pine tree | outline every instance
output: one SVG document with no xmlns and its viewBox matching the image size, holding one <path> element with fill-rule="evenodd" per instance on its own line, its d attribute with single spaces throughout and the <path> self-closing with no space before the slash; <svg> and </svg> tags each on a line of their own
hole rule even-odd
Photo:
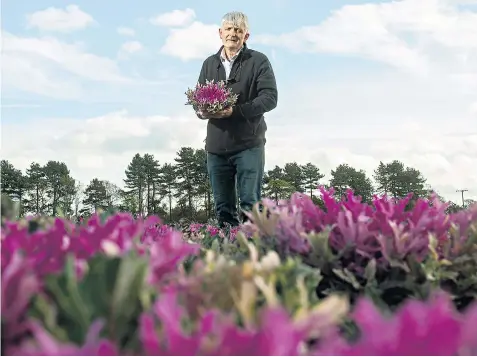
<svg viewBox="0 0 477 357">
<path fill-rule="evenodd" d="M 307 163 L 307 164 L 302 166 L 303 180 L 304 188 L 306 192 L 310 195 L 311 199 L 313 199 L 313 192 L 318 188 L 320 180 L 324 178 L 324 175 L 320 171 L 318 167 L 311 163 Z"/>
<path fill-rule="evenodd" d="M 381 161 L 374 173 L 374 177 L 377 184 L 376 189 L 378 193 L 383 195 L 386 194 L 395 199 L 403 198 L 410 193 L 413 193 L 413 200 L 418 198 L 427 196 L 426 180 L 422 175 L 419 170 L 410 167 L 406 167 L 400 160 L 395 160 L 386 164 Z"/>
<path fill-rule="evenodd" d="M 142 216 L 144 213 L 144 193 L 146 189 L 147 182 L 146 181 L 147 179 L 145 169 L 144 160 L 138 152 L 133 158 L 131 162 L 125 171 L 126 178 L 124 179 L 125 185 L 127 189 L 127 193 L 133 194 L 137 203 L 138 214 Z"/>
<path fill-rule="evenodd" d="M 157 200 L 158 186 L 160 179 L 160 166 L 159 162 L 155 159 L 153 155 L 149 154 L 145 154 L 143 157 L 143 163 L 145 172 L 146 184 L 146 206 L 148 214 L 153 214 L 157 213 L 157 208 L 159 207 L 160 201 Z"/>
<path fill-rule="evenodd" d="M 25 210 L 32 213 L 37 214 L 42 214 L 46 213 L 48 206 L 48 199 L 47 195 L 48 183 L 46 178 L 45 171 L 44 167 L 39 164 L 33 161 L 30 166 L 26 171 L 27 183 L 28 181 L 27 199 L 25 203 Z"/>
<path fill-rule="evenodd" d="M 107 190 L 104 181 L 98 179 L 94 177 L 85 189 L 84 194 L 83 204 L 90 212 L 95 212 L 99 208 L 106 209 L 108 206 L 108 199 Z"/>
<path fill-rule="evenodd" d="M 196 188 L 194 184 L 194 179 L 195 169 L 194 171 L 195 154 L 194 149 L 190 147 L 183 147 L 178 151 L 175 159 L 177 179 L 176 188 L 176 197 L 179 199 L 186 198 L 188 214 L 189 217 L 193 217 L 195 213 L 195 210 L 193 202 Z"/>
<path fill-rule="evenodd" d="M 267 196 L 271 198 L 278 204 L 279 200 L 288 199 L 291 195 L 296 189 L 291 182 L 287 181 L 285 178 L 284 170 L 280 166 L 275 166 L 275 168 L 266 172 L 263 179 L 264 185 L 264 196 Z"/>
<path fill-rule="evenodd" d="M 6 194 L 11 198 L 17 199 L 18 201 L 19 208 L 18 212 L 19 216 L 23 215 L 24 200 L 28 182 L 26 177 L 23 175 L 22 171 L 15 168 L 11 163 L 6 160 L 1 160 L 1 190 L 2 194 Z"/>
<path fill-rule="evenodd" d="M 331 171 L 330 185 L 335 191 L 335 197 L 339 199 L 345 195 L 347 189 L 351 189 L 355 195 L 360 196 L 363 202 L 370 202 L 373 194 L 373 186 L 371 180 L 367 176 L 364 170 L 357 170 L 347 164 L 340 164 L 336 169 Z"/>
<path fill-rule="evenodd" d="M 66 164 L 62 162 L 49 160 L 44 167 L 45 178 L 47 183 L 47 189 L 46 194 L 48 198 L 48 205 L 53 216 L 56 216 L 58 212 L 58 208 L 67 208 L 68 202 L 64 201 L 71 199 L 71 205 L 73 200 L 72 190 L 74 190 L 74 179 L 70 176 L 70 172 Z"/>
<path fill-rule="evenodd" d="M 283 169 L 283 176 L 284 180 L 291 184 L 295 192 L 304 192 L 304 187 L 303 189 L 305 179 L 303 171 L 303 167 L 295 162 L 291 163 L 286 163 Z"/>
</svg>

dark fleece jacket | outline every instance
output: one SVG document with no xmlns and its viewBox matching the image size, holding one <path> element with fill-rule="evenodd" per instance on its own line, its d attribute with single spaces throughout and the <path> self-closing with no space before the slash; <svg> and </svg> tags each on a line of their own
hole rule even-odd
<svg viewBox="0 0 477 357">
<path fill-rule="evenodd" d="M 265 134 L 267 127 L 264 118 L 264 114 L 274 109 L 277 105 L 278 94 L 274 72 L 267 56 L 260 52 L 250 49 L 245 45 L 233 64 L 227 85 L 234 93 L 239 95 L 237 103 L 233 108 L 233 112 L 230 117 L 221 119 L 209 119 L 207 127 L 206 151 L 216 154 L 233 154 L 266 143 Z M 225 69 L 220 56 L 223 46 L 217 53 L 208 57 L 203 63 L 198 80 L 199 84 L 205 84 L 206 80 L 225 81 L 226 77 Z"/>
</svg>

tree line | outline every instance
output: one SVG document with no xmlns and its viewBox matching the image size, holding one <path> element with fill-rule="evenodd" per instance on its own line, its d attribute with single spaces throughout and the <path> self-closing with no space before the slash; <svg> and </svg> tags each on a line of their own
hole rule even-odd
<svg viewBox="0 0 477 357">
<path fill-rule="evenodd" d="M 15 167 L 7 160 L 1 160 L 1 191 L 19 202 L 19 215 L 32 214 L 46 214 L 54 216 L 61 214 L 68 217 L 88 216 L 99 208 L 125 211 L 140 215 L 158 215 L 168 222 L 175 222 L 182 218 L 205 221 L 213 216 L 213 198 L 206 166 L 206 150 L 183 147 L 177 152 L 173 163 L 161 163 L 151 154 L 136 154 L 126 168 L 123 180 L 124 188 L 101 178 L 93 178 L 86 186 L 71 176 L 70 171 L 65 163 L 56 161 L 49 161 L 44 165 L 34 162 L 23 172 Z M 303 192 L 319 203 L 319 197 L 315 194 L 318 184 L 334 188 L 336 197 L 340 198 L 345 194 L 347 189 L 351 189 L 365 201 L 370 202 L 375 194 L 401 198 L 412 192 L 414 200 L 421 197 L 428 197 L 432 191 L 426 179 L 418 169 L 404 165 L 400 160 L 385 163 L 381 161 L 370 178 L 364 170 L 352 167 L 347 164 L 341 164 L 330 172 L 329 182 L 323 182 L 325 176 L 314 163 L 299 164 L 295 162 L 287 163 L 282 167 L 276 166 L 265 173 L 263 181 L 263 196 L 277 201 L 289 198 L 293 192 Z M 463 207 L 452 202 L 449 210 L 454 211 Z M 467 200 L 463 206 L 471 205 L 473 200 Z"/>
</svg>

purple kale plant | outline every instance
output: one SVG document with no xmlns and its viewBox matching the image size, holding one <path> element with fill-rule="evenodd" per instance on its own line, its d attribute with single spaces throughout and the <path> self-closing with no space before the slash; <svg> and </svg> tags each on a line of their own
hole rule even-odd
<svg viewBox="0 0 477 357">
<path fill-rule="evenodd" d="M 78 326 L 86 327 L 91 317 L 108 318 L 108 326 L 115 321 L 123 322 L 121 328 L 111 329 L 127 335 L 128 321 L 134 320 L 134 312 L 144 294 L 150 294 L 147 283 L 156 284 L 179 273 L 179 265 L 190 256 L 196 254 L 200 248 L 197 244 L 191 244 L 184 241 L 178 232 L 162 227 L 157 217 L 135 220 L 129 214 L 116 214 L 103 221 L 94 215 L 85 225 L 77 226 L 66 220 L 59 218 L 49 220 L 35 230 L 23 221 L 5 223 L 1 233 L 2 295 L 2 348 L 15 348 L 24 337 L 35 332 L 31 330 L 35 325 L 29 317 L 32 313 L 41 319 L 52 319 L 50 311 L 54 311 L 60 324 L 59 329 L 65 328 L 70 333 L 76 334 L 78 340 L 86 331 L 78 329 L 69 331 L 70 327 L 61 325 L 74 320 Z M 118 307 L 114 313 L 104 308 L 109 300 Z"/>
<path fill-rule="evenodd" d="M 257 243 L 274 248 L 282 258 L 291 255 L 299 256 L 309 265 L 320 270 L 323 278 L 316 292 L 321 297 L 337 291 L 343 291 L 351 295 L 353 300 L 364 292 L 374 295 L 388 306 L 397 306 L 408 297 L 426 297 L 434 287 L 441 287 L 457 296 L 465 291 L 466 297 L 463 307 L 472 301 L 477 293 L 477 278 L 470 272 L 476 268 L 477 218 L 477 207 L 450 215 L 446 214 L 446 206 L 435 199 L 419 199 L 414 201 L 411 209 L 409 203 L 412 196 L 397 200 L 385 197 L 374 197 L 372 204 L 363 202 L 349 190 L 343 200 L 334 199 L 333 190 L 321 189 L 321 204 L 317 205 L 306 195 L 295 192 L 288 201 L 275 202 L 267 199 L 262 201 L 263 208 L 260 212 L 258 204 L 249 215 L 250 220 L 241 229 L 245 234 L 254 236 Z M 444 280 L 450 288 L 443 287 Z"/>
<path fill-rule="evenodd" d="M 75 256 L 75 263 L 78 268 L 78 274 L 81 275 L 81 268 L 88 259 L 97 254 L 116 255 L 121 255 L 133 250 L 143 254 L 153 242 L 158 241 L 162 237 L 170 235 L 171 230 L 167 228 L 149 228 L 160 224 L 159 217 L 149 217 L 144 220 L 136 220 L 129 214 L 119 213 L 108 218 L 105 222 L 101 222 L 99 215 L 94 215 L 83 225 L 78 225 L 61 218 L 55 218 L 32 232 L 29 225 L 22 221 L 17 222 L 11 221 L 6 222 L 2 230 L 2 239 L 1 243 L 2 271 L 9 264 L 15 254 L 19 253 L 33 262 L 35 272 L 40 278 L 48 274 L 60 272 L 65 265 L 66 259 L 69 255 Z"/>
<path fill-rule="evenodd" d="M 452 304 L 451 299 L 445 293 L 436 293 L 426 302 L 413 300 L 409 301 L 393 315 L 387 315 L 378 310 L 371 300 L 363 298 L 359 300 L 354 309 L 352 317 L 360 329 L 360 336 L 357 341 L 353 342 L 346 341 L 343 337 L 335 333 L 329 335 L 320 342 L 313 352 L 314 355 L 331 356 L 445 356 L 465 356 L 477 354 L 477 304 L 473 304 L 462 314 L 457 312 Z"/>
<path fill-rule="evenodd" d="M 335 201 L 332 191 L 322 190 L 322 206 L 317 206 L 306 196 L 297 194 L 278 204 L 264 199 L 263 213 L 256 208 L 250 215 L 252 221 L 241 227 L 236 239 L 224 239 L 228 233 L 209 225 L 191 225 L 187 236 L 162 223 L 157 217 L 135 219 L 129 214 L 116 214 L 103 219 L 97 214 L 81 226 L 60 218 L 3 223 L 1 244 L 2 292 L 2 354 L 15 355 L 378 355 L 477 355 L 477 304 L 472 300 L 476 293 L 475 268 L 477 264 L 477 207 L 449 215 L 445 215 L 445 206 L 436 201 L 417 200 L 409 210 L 408 198 L 397 201 L 376 197 L 372 204 L 363 203 L 349 191 L 346 200 Z M 335 305 L 317 303 L 318 313 L 313 304 L 299 297 L 312 295 L 316 286 L 320 299 L 344 290 L 355 305 L 351 317 L 360 332 L 353 341 L 343 331 L 342 316 L 338 319 Z M 247 247 L 246 261 L 238 260 L 226 249 L 204 250 L 204 236 L 242 248 Z M 384 295 L 398 295 L 398 290 L 408 290 L 406 297 L 393 309 L 392 299 Z M 454 306 L 459 295 L 469 299 L 457 312 Z M 190 256 L 197 259 L 189 272 L 182 267 Z M 431 293 L 440 287 L 450 293 Z M 312 267 L 300 266 L 301 259 Z"/>
<path fill-rule="evenodd" d="M 182 232 L 185 239 L 195 242 L 199 243 L 206 248 L 210 248 L 210 246 L 213 242 L 215 240 L 232 242 L 235 241 L 237 234 L 240 230 L 240 227 L 229 227 L 228 229 L 220 228 L 216 226 L 211 224 L 197 223 L 193 223 L 184 228 Z"/>
<path fill-rule="evenodd" d="M 61 341 L 53 336 L 39 324 L 35 322 L 31 323 L 32 337 L 26 340 L 19 346 L 7 349 L 7 354 L 20 356 L 39 355 L 84 355 L 88 356 L 139 355 L 149 356 L 172 355 L 186 356 L 201 355 L 262 355 L 266 356 L 283 355 L 299 356 L 307 333 L 306 324 L 294 322 L 285 310 L 279 307 L 273 307 L 265 308 L 260 315 L 260 324 L 247 328 L 241 327 L 229 316 L 216 310 L 210 310 L 205 312 L 200 320 L 193 324 L 188 323 L 188 317 L 186 312 L 179 303 L 178 295 L 171 291 L 162 295 L 153 305 L 151 309 L 142 313 L 139 319 L 139 327 L 137 331 L 139 344 L 135 351 L 123 350 L 119 349 L 113 341 L 99 337 L 103 327 L 102 323 L 98 321 L 92 324 L 84 343 L 80 345 Z"/>
<path fill-rule="evenodd" d="M 144 355 L 154 356 L 159 355 L 240 355 L 299 355 L 301 345 L 305 340 L 307 332 L 303 325 L 296 324 L 284 309 L 277 307 L 264 308 L 261 314 L 259 324 L 249 328 L 240 327 L 232 318 L 216 310 L 210 310 L 204 313 L 202 318 L 191 328 L 187 331 L 183 327 L 187 317 L 187 313 L 178 302 L 178 296 L 174 291 L 165 294 L 157 300 L 151 312 L 146 312 L 141 316 L 140 335 Z"/>
<path fill-rule="evenodd" d="M 26 314 L 30 301 L 34 295 L 40 292 L 41 284 L 34 272 L 32 261 L 23 257 L 16 251 L 7 264 L 2 268 L 1 275 L 1 301 L 2 345 L 13 343 L 17 340 L 22 338 L 29 330 Z"/>
<path fill-rule="evenodd" d="M 149 270 L 147 279 L 149 284 L 156 284 L 160 282 L 169 275 L 176 272 L 179 265 L 186 257 L 197 255 L 200 250 L 200 245 L 196 244 L 192 244 L 184 241 L 180 233 L 175 231 L 171 231 L 166 239 L 164 239 L 151 245 L 149 251 L 150 256 L 149 261 Z"/>
<path fill-rule="evenodd" d="M 360 329 L 360 336 L 352 342 L 341 335 L 338 325 L 326 324 L 327 314 L 333 315 L 331 309 L 326 313 L 311 314 L 303 320 L 295 320 L 281 306 L 265 306 L 258 315 L 256 323 L 248 327 L 240 326 L 230 315 L 215 309 L 205 310 L 199 320 L 191 321 L 186 310 L 181 306 L 179 293 L 171 290 L 162 294 L 151 307 L 140 315 L 138 328 L 136 332 L 138 343 L 134 350 L 120 349 L 115 342 L 101 336 L 103 325 L 100 321 L 94 322 L 89 329 L 85 342 L 79 345 L 62 341 L 54 337 L 37 323 L 32 323 L 32 337 L 26 340 L 19 346 L 6 350 L 9 355 L 140 355 L 150 356 L 171 355 L 246 355 L 269 356 L 277 355 L 358 356 L 362 355 L 375 356 L 403 355 L 426 356 L 458 356 L 475 355 L 477 351 L 477 305 L 473 305 L 463 313 L 456 312 L 448 296 L 438 292 L 427 302 L 409 301 L 394 314 L 384 314 L 367 298 L 360 299 L 351 314 Z M 310 340 L 310 327 L 315 326 L 314 333 L 315 339 Z"/>
<path fill-rule="evenodd" d="M 32 338 L 26 340 L 19 346 L 11 347 L 7 349 L 7 355 L 16 356 L 117 356 L 119 353 L 117 346 L 110 341 L 99 337 L 100 333 L 104 326 L 104 322 L 98 321 L 94 322 L 90 327 L 84 344 L 80 346 L 73 343 L 60 341 L 54 338 L 39 322 L 30 321 L 30 329 Z"/>
<path fill-rule="evenodd" d="M 187 100 L 186 105 L 192 105 L 195 111 L 213 114 L 232 106 L 237 102 L 238 95 L 233 93 L 231 88 L 226 87 L 225 82 L 221 81 L 217 82 L 213 81 L 208 81 L 204 84 L 197 84 L 194 89 L 190 88 L 186 91 Z"/>
<path fill-rule="evenodd" d="M 251 222 L 243 225 L 243 231 L 265 237 L 272 236 L 287 248 L 289 252 L 306 256 L 311 253 L 313 247 L 309 244 L 310 236 L 329 231 L 328 242 L 333 252 L 340 255 L 342 260 L 346 260 L 346 267 L 359 274 L 364 274 L 364 270 L 369 260 L 375 260 L 379 267 L 386 267 L 395 262 L 401 262 L 411 255 L 421 262 L 429 255 L 429 238 L 431 234 L 442 245 L 451 238 L 449 232 L 452 226 L 459 226 L 459 236 L 452 239 L 467 240 L 467 227 L 477 220 L 477 210 L 447 215 L 445 205 L 419 198 L 412 209 L 406 209 L 411 196 L 398 200 L 392 200 L 385 197 L 375 197 L 371 205 L 363 202 L 349 190 L 345 200 L 339 201 L 333 197 L 333 190 L 321 189 L 323 208 L 314 204 L 310 197 L 300 193 L 294 193 L 288 201 L 283 201 L 278 204 L 270 200 L 262 200 L 266 210 L 262 213 L 250 214 Z"/>
</svg>

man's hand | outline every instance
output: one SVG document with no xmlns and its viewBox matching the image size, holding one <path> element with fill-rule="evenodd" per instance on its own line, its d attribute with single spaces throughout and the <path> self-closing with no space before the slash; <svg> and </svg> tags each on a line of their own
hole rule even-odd
<svg viewBox="0 0 477 357">
<path fill-rule="evenodd" d="M 213 114 L 211 113 L 207 113 L 199 112 L 198 114 L 201 118 L 206 119 L 220 119 L 227 118 L 231 116 L 233 112 L 233 108 L 231 107 L 229 107 L 219 112 Z"/>
</svg>

